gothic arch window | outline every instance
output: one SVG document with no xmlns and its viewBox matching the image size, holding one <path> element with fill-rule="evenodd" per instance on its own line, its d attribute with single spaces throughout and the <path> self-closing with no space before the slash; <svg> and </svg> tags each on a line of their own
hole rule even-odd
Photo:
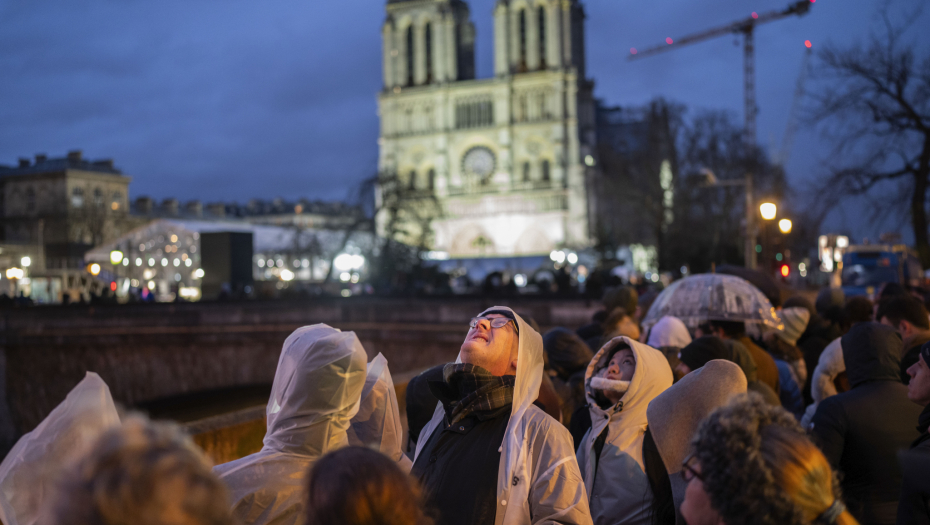
<svg viewBox="0 0 930 525">
<path fill-rule="evenodd" d="M 522 169 L 522 178 L 523 182 L 529 182 L 531 179 L 531 168 L 529 162 L 524 162 Z"/>
<path fill-rule="evenodd" d="M 542 163 L 542 181 L 546 181 L 546 182 L 550 181 L 550 164 L 549 160 L 544 160 Z"/>
<path fill-rule="evenodd" d="M 426 83 L 432 83 L 433 79 L 433 59 L 432 36 L 431 24 L 427 23 L 424 30 L 425 38 Z"/>
<path fill-rule="evenodd" d="M 544 6 L 539 6 L 537 9 L 539 44 L 539 69 L 546 69 L 546 35 L 547 37 L 546 28 L 546 14 Z"/>
<path fill-rule="evenodd" d="M 416 182 L 417 175 L 415 170 L 411 170 L 408 181 L 408 189 L 412 191 L 417 189 L 417 185 Z"/>
<path fill-rule="evenodd" d="M 411 25 L 407 27 L 406 34 L 406 84 L 411 87 L 414 83 L 414 54 L 415 50 L 414 45 L 414 37 L 413 26 Z"/>
<path fill-rule="evenodd" d="M 102 190 L 100 188 L 96 188 L 93 193 L 94 205 L 98 207 L 102 207 L 104 199 Z"/>
<path fill-rule="evenodd" d="M 526 9 L 521 9 L 519 13 L 519 58 L 518 71 L 523 72 L 527 71 L 527 16 Z"/>
<path fill-rule="evenodd" d="M 435 187 L 435 170 L 431 168 L 428 172 L 427 181 L 427 187 L 430 192 L 434 191 Z"/>
</svg>

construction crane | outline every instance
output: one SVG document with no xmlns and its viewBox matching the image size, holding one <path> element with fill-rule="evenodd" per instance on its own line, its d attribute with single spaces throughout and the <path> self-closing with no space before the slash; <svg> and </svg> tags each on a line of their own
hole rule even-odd
<svg viewBox="0 0 930 525">
<path fill-rule="evenodd" d="M 757 25 L 775 21 L 795 15 L 802 16 L 809 12 L 811 5 L 817 0 L 799 0 L 790 5 L 786 9 L 760 14 L 753 12 L 750 17 L 729 24 L 677 39 L 667 38 L 665 44 L 652 47 L 640 51 L 635 48 L 631 49 L 628 59 L 633 60 L 647 57 L 728 34 L 743 34 L 744 66 L 744 105 L 745 119 L 744 140 L 747 145 L 756 145 L 756 117 L 755 76 L 754 31 Z"/>
<path fill-rule="evenodd" d="M 798 115 L 800 107 L 804 94 L 804 89 L 806 80 L 809 74 L 812 51 L 812 45 L 809 39 L 805 43 L 806 48 L 797 82 L 791 107 L 781 147 L 777 154 L 776 163 L 782 166 L 786 165 L 789 159 L 798 125 Z"/>
</svg>

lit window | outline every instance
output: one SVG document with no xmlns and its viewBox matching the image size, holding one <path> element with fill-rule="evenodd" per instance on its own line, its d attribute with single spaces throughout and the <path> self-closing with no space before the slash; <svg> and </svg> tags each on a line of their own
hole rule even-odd
<svg viewBox="0 0 930 525">
<path fill-rule="evenodd" d="M 84 203 L 84 192 L 82 188 L 75 188 L 72 190 L 71 201 L 72 206 L 78 208 L 83 207 Z"/>
</svg>

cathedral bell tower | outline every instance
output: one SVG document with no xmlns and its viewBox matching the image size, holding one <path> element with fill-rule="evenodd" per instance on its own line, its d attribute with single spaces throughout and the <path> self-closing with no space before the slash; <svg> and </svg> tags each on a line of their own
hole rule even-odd
<svg viewBox="0 0 930 525">
<path fill-rule="evenodd" d="M 495 49 L 495 75 L 501 76 L 545 70 L 575 68 L 580 79 L 585 79 L 584 22 L 584 9 L 578 0 L 498 0 L 494 13 Z"/>
<path fill-rule="evenodd" d="M 469 17 L 469 8 L 463 0 L 389 0 L 387 4 L 387 17 L 382 30 L 383 42 L 383 80 L 386 91 L 407 87 L 474 79 L 475 75 L 474 45 L 475 39 L 475 28 Z"/>
</svg>

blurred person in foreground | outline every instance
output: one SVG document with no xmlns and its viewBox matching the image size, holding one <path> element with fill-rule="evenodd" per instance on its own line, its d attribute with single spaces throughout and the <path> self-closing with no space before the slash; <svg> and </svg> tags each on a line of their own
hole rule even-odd
<svg viewBox="0 0 930 525">
<path fill-rule="evenodd" d="M 174 424 L 152 422 L 141 416 L 131 416 L 121 426 L 110 430 L 101 436 L 89 453 L 68 470 L 59 484 L 52 504 L 47 507 L 37 523 L 47 525 L 229 525 L 235 524 L 230 513 L 226 488 L 211 471 L 209 462 L 188 436 Z"/>
<path fill-rule="evenodd" d="M 235 517 L 246 525 L 291 525 L 300 522 L 306 514 L 303 479 L 310 466 L 325 453 L 348 445 L 347 429 L 359 408 L 360 398 L 366 379 L 367 355 L 354 332 L 342 332 L 321 323 L 297 329 L 284 342 L 266 411 L 267 428 L 261 451 L 231 462 L 216 466 L 214 470 L 229 487 Z"/>
<path fill-rule="evenodd" d="M 443 366 L 443 380 L 428 383 L 431 391 L 439 400 L 432 419 L 420 432 L 412 473 L 423 486 L 429 512 L 435 512 L 438 523 L 456 525 L 561 523 L 566 524 L 591 523 L 587 499 L 568 430 L 533 404 L 538 394 L 543 372 L 543 346 L 541 336 L 508 307 L 495 306 L 486 310 L 473 319 L 456 361 Z"/>
<path fill-rule="evenodd" d="M 765 332 L 764 339 L 768 351 L 775 361 L 779 374 L 779 397 L 782 406 L 792 412 L 799 420 L 804 412 L 805 405 L 802 391 L 806 381 L 808 373 L 802 353 L 796 344 L 807 325 L 810 315 L 806 309 L 801 307 L 783 308 L 779 313 L 782 323 L 782 328 Z"/>
<path fill-rule="evenodd" d="M 402 471 L 392 459 L 378 452 L 365 447 L 351 446 L 326 454 L 314 464 L 307 476 L 307 517 L 303 524 L 308 525 L 432 525 L 432 521 L 424 514 L 421 495 L 413 480 Z"/>
<path fill-rule="evenodd" d="M 930 314 L 921 301 L 909 295 L 897 295 L 879 304 L 875 320 L 893 328 L 902 336 L 904 348 L 901 360 L 901 380 L 906 386 L 911 380 L 907 370 L 917 362 L 922 346 L 930 340 Z"/>
<path fill-rule="evenodd" d="M 680 511 L 688 525 L 797 525 L 820 524 L 856 525 L 856 521 L 845 508 L 834 473 L 825 457 L 805 435 L 791 414 L 783 409 L 768 405 L 755 394 L 736 396 L 729 404 L 717 409 L 704 420 L 692 442 L 692 452 L 682 463 L 681 477 L 688 483 Z"/>
<path fill-rule="evenodd" d="M 711 360 L 702 367 L 692 372 L 667 389 L 650 402 L 647 411 L 648 425 L 643 444 L 643 463 L 653 497 L 650 522 L 656 525 L 671 525 L 684 523 L 679 510 L 684 497 L 687 484 L 681 477 L 682 461 L 687 457 L 691 441 L 701 421 L 715 409 L 726 404 L 733 396 L 747 392 L 747 384 L 744 372 L 733 362 L 722 360 Z"/>
<path fill-rule="evenodd" d="M 585 389 L 592 425 L 578 446 L 577 459 L 583 474 L 594 524 L 620 523 L 646 525 L 650 523 L 652 495 L 643 462 L 644 437 L 647 426 L 647 407 L 654 398 L 673 384 L 673 375 L 667 361 L 661 352 L 627 337 L 617 337 L 608 342 L 593 358 L 587 368 L 585 379 Z"/>
<path fill-rule="evenodd" d="M 910 377 L 908 388 L 908 399 L 923 408 L 917 420 L 917 429 L 920 433 L 919 437 L 911 444 L 909 452 L 900 454 L 903 473 L 903 481 L 897 516 L 897 525 L 908 525 L 915 524 L 930 525 L 930 472 L 925 468 L 930 457 L 930 395 L 930 347 L 930 343 L 924 343 L 918 355 L 918 360 L 907 371 Z"/>
<path fill-rule="evenodd" d="M 901 487 L 901 472 L 896 459 L 897 450 L 907 447 L 919 435 L 914 426 L 921 409 L 907 398 L 907 388 L 900 381 L 901 338 L 891 327 L 873 322 L 857 324 L 840 339 L 850 390 L 821 400 L 812 419 L 810 433 L 832 466 L 842 474 L 842 487 L 852 514 L 862 523 L 891 524 L 895 522 Z"/>
</svg>

